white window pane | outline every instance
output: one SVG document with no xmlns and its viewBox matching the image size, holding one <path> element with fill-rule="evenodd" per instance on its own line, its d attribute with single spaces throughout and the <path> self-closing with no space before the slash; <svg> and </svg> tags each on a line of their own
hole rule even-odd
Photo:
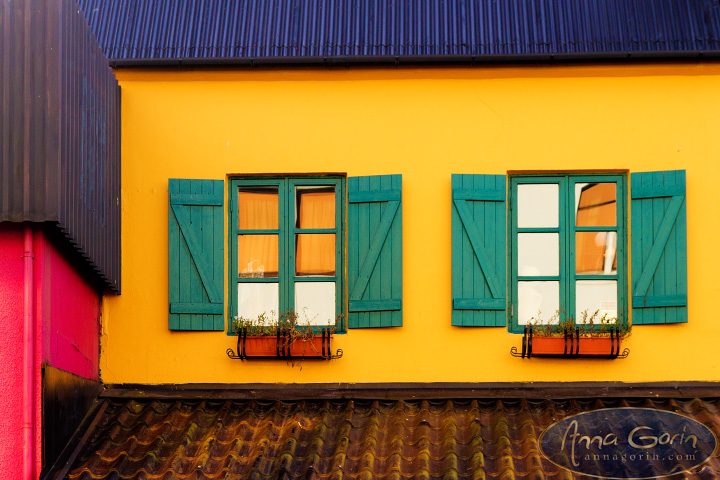
<svg viewBox="0 0 720 480">
<path fill-rule="evenodd" d="M 518 321 L 519 325 L 533 324 L 540 320 L 545 323 L 552 319 L 554 323 L 558 323 L 557 314 L 559 310 L 559 282 L 555 281 L 542 281 L 534 282 L 522 281 L 518 283 Z"/>
<path fill-rule="evenodd" d="M 303 325 L 307 324 L 323 326 L 331 325 L 335 325 L 335 282 L 295 282 L 295 311 L 298 315 L 298 323 Z"/>
<path fill-rule="evenodd" d="M 559 186 L 556 184 L 522 184 L 517 186 L 517 219 L 519 228 L 558 227 L 559 223 Z"/>
<path fill-rule="evenodd" d="M 518 235 L 518 275 L 523 276 L 546 276 L 559 275 L 559 234 L 555 233 L 522 233 Z"/>
<path fill-rule="evenodd" d="M 277 316 L 279 308 L 279 288 L 277 283 L 240 283 L 238 286 L 238 316 L 246 319 L 253 320 L 257 319 L 259 315 L 264 313 L 268 319 L 277 320 Z"/>
<path fill-rule="evenodd" d="M 592 322 L 597 325 L 604 314 L 609 319 L 613 319 L 617 318 L 617 280 L 578 280 L 576 283 L 576 323 L 583 324 L 583 312 L 587 311 L 588 319 L 598 310 L 598 314 Z"/>
</svg>

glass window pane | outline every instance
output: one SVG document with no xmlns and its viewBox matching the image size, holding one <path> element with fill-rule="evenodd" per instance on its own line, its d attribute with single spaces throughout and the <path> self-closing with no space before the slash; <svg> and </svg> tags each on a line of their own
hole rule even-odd
<svg viewBox="0 0 720 480">
<path fill-rule="evenodd" d="M 544 276 L 559 275 L 559 234 L 555 233 L 522 233 L 518 235 L 518 275 L 523 276 Z"/>
<path fill-rule="evenodd" d="M 279 287 L 277 283 L 240 283 L 238 286 L 238 316 L 246 319 L 255 320 L 263 313 L 270 319 L 276 321 L 279 308 Z"/>
<path fill-rule="evenodd" d="M 296 276 L 335 276 L 335 234 L 298 234 L 296 237 Z"/>
<path fill-rule="evenodd" d="M 278 229 L 279 203 L 278 186 L 249 186 L 247 187 L 240 187 L 238 193 L 238 229 Z"/>
<path fill-rule="evenodd" d="M 617 274 L 617 262 L 616 258 L 617 250 L 617 236 L 616 232 L 576 232 L 576 273 L 581 274 L 603 274 L 612 275 Z"/>
<path fill-rule="evenodd" d="M 583 324 L 584 312 L 587 312 L 588 319 L 597 311 L 599 312 L 593 321 L 594 324 L 599 324 L 601 319 L 605 314 L 607 319 L 617 319 L 617 281 L 613 280 L 578 280 L 576 283 L 576 323 Z"/>
<path fill-rule="evenodd" d="M 259 278 L 278 278 L 278 235 L 274 234 L 272 235 L 238 235 L 238 269 L 239 277 L 244 278 L 252 277 Z"/>
<path fill-rule="evenodd" d="M 544 323 L 558 323 L 559 301 L 559 282 L 555 281 L 519 281 L 518 286 L 518 321 L 519 325 L 534 324 L 537 322 Z"/>
<path fill-rule="evenodd" d="M 616 211 L 616 183 L 612 183 L 579 183 L 575 184 L 575 203 L 576 225 L 584 227 L 603 226 L 617 226 Z"/>
<path fill-rule="evenodd" d="M 303 325 L 310 324 L 310 325 L 331 326 L 335 325 L 335 282 L 295 282 L 295 311 L 298 315 L 298 323 Z"/>
<path fill-rule="evenodd" d="M 335 228 L 335 190 L 334 186 L 298 186 L 296 189 L 296 228 Z"/>
<path fill-rule="evenodd" d="M 550 227 L 556 228 L 559 224 L 559 188 L 558 184 L 522 184 L 517 186 L 517 212 L 518 228 L 525 228 Z"/>
</svg>

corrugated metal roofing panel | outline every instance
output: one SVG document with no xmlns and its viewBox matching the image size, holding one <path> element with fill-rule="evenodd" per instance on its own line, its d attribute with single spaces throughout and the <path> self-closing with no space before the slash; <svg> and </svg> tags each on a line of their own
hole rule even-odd
<svg viewBox="0 0 720 480">
<path fill-rule="evenodd" d="M 182 0 L 175 2 L 157 0 L 80 0 L 81 7 L 107 56 L 112 60 L 285 58 L 322 57 L 533 55 L 675 52 L 703 52 L 720 50 L 720 5 L 718 0 L 519 0 L 452 0 L 440 1 L 394 0 Z"/>
<path fill-rule="evenodd" d="M 120 290 L 120 88 L 75 2 L 52 0 L 8 0 L 0 4 L 0 84 L 3 94 L 0 101 L 0 221 L 23 222 L 47 222 L 55 226 L 109 288 Z"/>
</svg>

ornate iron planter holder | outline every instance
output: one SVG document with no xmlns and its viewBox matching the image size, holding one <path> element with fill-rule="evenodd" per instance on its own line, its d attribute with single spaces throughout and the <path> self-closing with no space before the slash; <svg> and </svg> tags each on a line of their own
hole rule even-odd
<svg viewBox="0 0 720 480">
<path fill-rule="evenodd" d="M 533 326 L 525 326 L 521 353 L 518 353 L 516 346 L 511 348 L 511 355 L 523 358 L 539 357 L 546 358 L 594 358 L 605 359 L 626 358 L 629 354 L 629 349 L 626 348 L 620 353 L 621 339 L 619 328 L 614 328 L 610 331 L 610 335 L 605 337 L 590 337 L 580 336 L 580 328 L 566 330 L 563 337 L 533 337 Z"/>
<path fill-rule="evenodd" d="M 341 358 L 344 352 L 339 348 L 333 355 L 331 348 L 332 335 L 329 329 L 323 327 L 319 334 L 308 340 L 292 338 L 290 330 L 286 329 L 278 329 L 276 335 L 270 336 L 247 336 L 247 328 L 243 328 L 238 332 L 237 353 L 229 347 L 226 352 L 229 358 L 246 360 L 255 359 L 262 359 L 267 360 L 272 359 L 293 360 L 316 359 L 327 360 Z"/>
</svg>

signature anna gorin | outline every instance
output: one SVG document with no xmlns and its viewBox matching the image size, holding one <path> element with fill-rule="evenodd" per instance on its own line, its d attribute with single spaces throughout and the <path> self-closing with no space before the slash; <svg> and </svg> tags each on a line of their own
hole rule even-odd
<svg viewBox="0 0 720 480">
<path fill-rule="evenodd" d="M 701 423 L 686 416 L 663 410 L 627 407 L 595 410 L 571 416 L 551 425 L 543 431 L 539 440 L 541 453 L 553 463 L 578 474 L 613 479 L 650 479 L 690 470 L 702 464 L 712 456 L 717 446 L 717 440 L 713 432 Z"/>
</svg>

